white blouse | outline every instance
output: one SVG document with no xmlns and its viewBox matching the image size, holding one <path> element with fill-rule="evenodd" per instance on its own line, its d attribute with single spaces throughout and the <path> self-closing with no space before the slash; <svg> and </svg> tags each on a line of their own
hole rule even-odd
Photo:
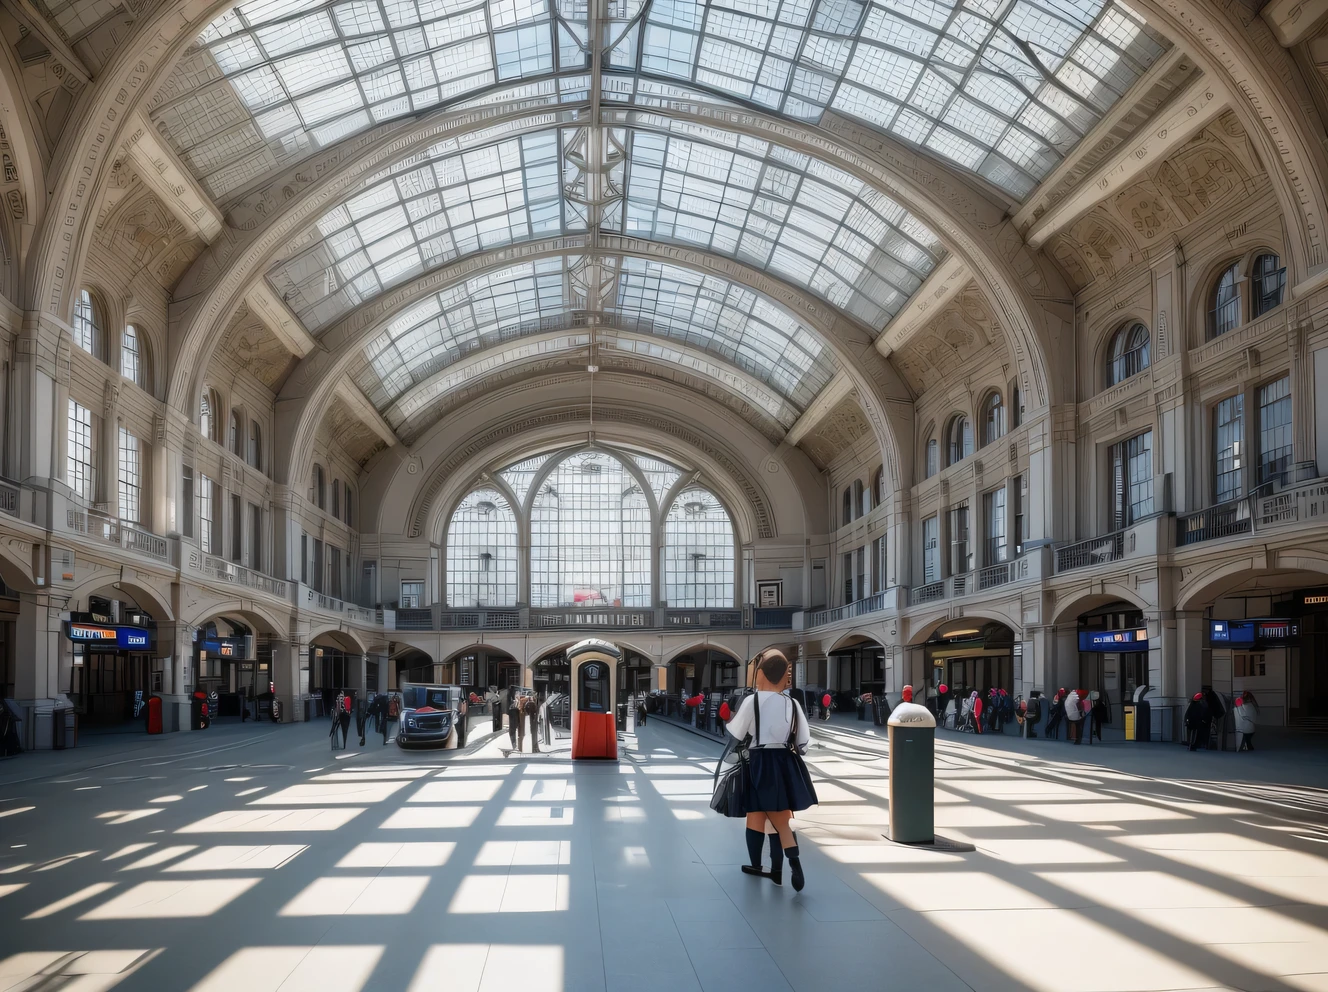
<svg viewBox="0 0 1328 992">
<path fill-rule="evenodd" d="M 797 729 L 795 742 L 800 748 L 806 746 L 810 741 L 809 723 L 800 703 L 783 693 L 760 691 L 747 694 L 739 706 L 738 711 L 726 725 L 728 732 L 741 741 L 754 731 L 754 700 L 760 700 L 760 740 L 754 740 L 752 745 L 781 744 L 788 740 L 796 711 Z"/>
</svg>

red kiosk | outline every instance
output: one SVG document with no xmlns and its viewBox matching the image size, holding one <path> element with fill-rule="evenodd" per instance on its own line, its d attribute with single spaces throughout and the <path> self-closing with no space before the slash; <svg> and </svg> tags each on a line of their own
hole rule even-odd
<svg viewBox="0 0 1328 992">
<path fill-rule="evenodd" d="M 570 670 L 572 725 L 572 758 L 577 759 L 618 759 L 615 712 L 617 669 L 622 654 L 617 647 L 605 641 L 593 638 L 577 643 L 566 652 Z"/>
</svg>

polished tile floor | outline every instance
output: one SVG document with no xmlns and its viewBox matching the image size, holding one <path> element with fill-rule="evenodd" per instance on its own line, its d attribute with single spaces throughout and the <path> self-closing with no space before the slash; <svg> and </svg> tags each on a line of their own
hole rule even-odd
<svg viewBox="0 0 1328 992">
<path fill-rule="evenodd" d="M 466 753 L 403 752 L 372 740 L 365 749 L 330 753 L 323 725 L 216 727 L 204 734 L 138 739 L 0 763 L 0 989 L 118 990 L 560 992 L 587 990 L 1005 990 L 1328 990 L 1328 797 L 1321 756 L 1192 755 L 1177 747 L 1075 749 L 1053 742 L 986 741 L 943 734 L 937 746 L 936 818 L 940 835 L 976 845 L 971 854 L 921 850 L 889 844 L 886 741 L 843 726 L 820 726 L 810 756 L 822 803 L 797 818 L 809 883 L 801 894 L 741 874 L 742 827 L 707 810 L 716 745 L 675 727 L 652 724 L 627 737 L 620 763 L 571 764 L 565 754 L 506 756 L 506 738 L 475 737 Z"/>
</svg>

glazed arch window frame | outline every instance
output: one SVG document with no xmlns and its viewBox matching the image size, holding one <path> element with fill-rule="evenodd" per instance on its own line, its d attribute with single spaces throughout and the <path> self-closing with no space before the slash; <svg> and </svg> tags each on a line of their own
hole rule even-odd
<svg viewBox="0 0 1328 992">
<path fill-rule="evenodd" d="M 972 420 L 966 413 L 958 412 L 951 416 L 947 422 L 945 434 L 946 442 L 946 468 L 956 465 L 974 453 L 974 436 Z"/>
<path fill-rule="evenodd" d="M 1103 361 L 1104 388 L 1111 388 L 1134 377 L 1151 367 L 1151 333 L 1146 323 L 1137 319 L 1131 319 L 1119 325 L 1108 339 Z"/>
</svg>

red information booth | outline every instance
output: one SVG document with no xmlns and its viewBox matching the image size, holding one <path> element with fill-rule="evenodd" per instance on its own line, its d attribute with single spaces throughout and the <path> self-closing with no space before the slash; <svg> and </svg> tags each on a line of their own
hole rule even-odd
<svg viewBox="0 0 1328 992">
<path fill-rule="evenodd" d="M 621 658 L 620 649 L 605 641 L 593 638 L 577 643 L 566 652 L 570 670 L 572 730 L 572 758 L 577 759 L 618 759 L 615 713 L 617 667 Z"/>
</svg>

